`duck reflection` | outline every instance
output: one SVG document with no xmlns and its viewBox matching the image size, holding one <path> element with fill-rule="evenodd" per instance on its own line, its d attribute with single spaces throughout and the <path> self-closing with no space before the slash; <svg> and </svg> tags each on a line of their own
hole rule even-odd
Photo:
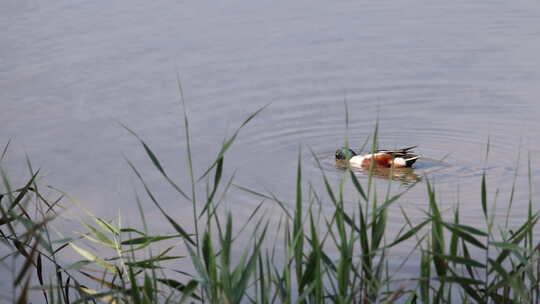
<svg viewBox="0 0 540 304">
<path fill-rule="evenodd" d="M 415 173 L 415 169 L 410 167 L 398 168 L 389 168 L 373 167 L 372 172 L 373 176 L 384 179 L 388 179 L 401 182 L 403 184 L 407 185 L 411 184 L 416 183 L 422 180 L 421 175 Z M 369 176 L 370 172 L 370 168 L 361 168 L 350 166 L 346 160 L 336 160 L 336 167 L 340 169 L 345 169 L 349 166 L 353 172 L 358 172 Z"/>
</svg>

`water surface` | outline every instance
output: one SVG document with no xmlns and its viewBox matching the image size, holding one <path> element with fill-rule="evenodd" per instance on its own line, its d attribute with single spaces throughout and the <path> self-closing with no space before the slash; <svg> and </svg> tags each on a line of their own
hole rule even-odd
<svg viewBox="0 0 540 304">
<path fill-rule="evenodd" d="M 243 130 L 226 158 L 227 175 L 236 170 L 236 183 L 264 192 L 273 192 L 286 201 L 293 200 L 297 154 L 301 147 L 305 179 L 317 187 L 322 185 L 320 171 L 310 151 L 318 155 L 332 183 L 337 184 L 344 172 L 333 165 L 333 152 L 345 141 L 345 101 L 350 115 L 348 135 L 352 147 L 361 147 L 379 119 L 379 146 L 386 148 L 419 145 L 416 151 L 432 159 L 445 159 L 442 165 L 429 160 L 418 161 L 414 172 L 425 181 L 426 175 L 435 185 L 445 216 L 459 203 L 463 214 L 462 221 L 479 226 L 483 220 L 480 202 L 480 180 L 483 169 L 487 169 L 491 203 L 497 187 L 501 188 L 498 213 L 503 214 L 516 166 L 520 168 L 512 221 L 521 222 L 527 202 L 526 161 L 530 152 L 533 179 L 538 179 L 540 92 L 540 4 L 534 1 L 444 2 L 420 1 L 294 1 L 161 1 L 157 3 L 140 1 L 92 2 L 57 1 L 53 3 L 10 1 L 0 3 L 0 40 L 0 145 L 14 139 L 5 166 L 14 176 L 23 176 L 25 152 L 46 175 L 45 182 L 64 190 L 97 215 L 107 218 L 120 211 L 128 221 L 137 222 L 134 196 L 141 188 L 126 164 L 124 156 L 138 165 L 168 211 L 187 225 L 191 220 L 190 208 L 159 177 L 136 140 L 117 123 L 124 123 L 147 140 L 172 175 L 187 186 L 184 131 L 176 76 L 181 79 L 191 123 L 195 168 L 201 173 L 217 153 L 224 136 L 230 135 L 243 119 L 263 105 L 271 104 Z M 424 181 L 408 191 L 399 204 L 407 209 L 413 221 L 422 220 L 427 201 Z M 226 199 L 230 210 L 240 218 L 260 202 L 251 195 L 235 192 Z M 149 202 L 146 212 L 154 231 L 171 231 Z M 392 229 L 397 230 L 403 222 L 398 206 L 390 210 Z M 396 193 L 408 186 L 398 181 L 391 186 Z M 348 204 L 354 206 L 354 192 L 348 187 Z M 488 163 L 484 163 L 488 139 L 490 143 Z M 378 179 L 378 185 L 385 189 L 387 180 Z"/>
</svg>

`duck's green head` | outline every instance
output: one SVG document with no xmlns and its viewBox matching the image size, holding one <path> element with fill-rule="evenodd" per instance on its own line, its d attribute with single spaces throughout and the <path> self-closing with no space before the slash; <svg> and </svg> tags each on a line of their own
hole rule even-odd
<svg viewBox="0 0 540 304">
<path fill-rule="evenodd" d="M 352 149 L 348 148 L 342 147 L 335 152 L 335 159 L 338 160 L 345 160 L 357 155 Z"/>
</svg>

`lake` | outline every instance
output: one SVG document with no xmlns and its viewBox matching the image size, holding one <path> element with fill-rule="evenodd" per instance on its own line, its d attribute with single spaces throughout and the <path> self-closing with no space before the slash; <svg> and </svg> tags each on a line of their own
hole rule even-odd
<svg viewBox="0 0 540 304">
<path fill-rule="evenodd" d="M 1 47 L 0 52 L 0 147 L 13 140 L 4 167 L 15 178 L 25 176 L 25 152 L 36 167 L 42 168 L 43 182 L 65 191 L 94 214 L 111 220 L 120 212 L 128 223 L 138 224 L 135 194 L 145 195 L 124 158 L 135 162 L 169 213 L 182 222 L 191 222 L 190 206 L 169 188 L 147 158 L 138 141 L 119 124 L 125 124 L 149 143 L 171 175 L 188 190 L 183 117 L 177 80 L 181 80 L 190 121 L 194 167 L 200 176 L 218 152 L 224 137 L 232 134 L 244 119 L 264 105 L 270 104 L 242 130 L 225 159 L 226 177 L 236 172 L 235 183 L 265 193 L 272 192 L 285 201 L 294 202 L 296 167 L 300 148 L 305 179 L 320 189 L 321 196 L 331 208 L 313 152 L 319 159 L 331 183 L 337 186 L 344 172 L 334 164 L 333 153 L 348 137 L 352 148 L 361 147 L 379 121 L 379 147 L 394 148 L 417 145 L 416 151 L 427 158 L 418 161 L 412 174 L 422 180 L 398 201 L 416 223 L 424 218 L 427 205 L 426 177 L 435 185 L 443 214 L 449 217 L 459 202 L 464 223 L 481 226 L 480 183 L 483 170 L 487 172 L 488 198 L 491 210 L 495 200 L 495 189 L 499 188 L 496 213 L 504 218 L 516 167 L 518 188 L 509 222 L 521 222 L 528 205 L 527 162 L 530 156 L 533 182 L 540 177 L 538 158 L 540 150 L 540 3 L 533 1 L 288 1 L 166 1 L 154 2 L 136 1 L 79 1 L 6 1 L 0 4 Z M 261 200 L 243 191 L 233 191 L 225 201 L 234 216 L 243 219 Z M 171 228 L 145 197 L 146 212 L 152 231 L 171 232 Z M 398 204 L 389 212 L 391 226 L 396 232 L 404 222 Z M 268 217 L 280 214 L 277 204 L 267 201 Z M 349 184 L 346 190 L 347 203 L 354 207 L 356 197 Z M 392 182 L 392 193 L 406 189 L 410 183 Z M 386 189 L 388 179 L 376 179 L 378 188 Z M 345 103 L 349 111 L 348 133 L 345 122 Z M 358 172 L 359 179 L 366 181 L 365 173 Z M 490 153 L 485 163 L 488 140 Z"/>
</svg>

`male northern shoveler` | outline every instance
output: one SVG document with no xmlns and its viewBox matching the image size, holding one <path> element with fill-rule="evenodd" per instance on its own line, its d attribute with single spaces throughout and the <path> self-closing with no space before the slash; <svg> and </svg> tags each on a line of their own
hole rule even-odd
<svg viewBox="0 0 540 304">
<path fill-rule="evenodd" d="M 349 160 L 349 163 L 354 166 L 365 167 L 369 167 L 373 159 L 375 162 L 374 166 L 381 168 L 388 168 L 392 167 L 397 168 L 411 167 L 421 156 L 416 154 L 410 153 L 412 149 L 417 148 L 415 146 L 405 148 L 396 150 L 378 150 L 371 154 L 357 155 L 352 149 L 342 148 L 336 151 L 335 156 L 336 160 Z"/>
</svg>

